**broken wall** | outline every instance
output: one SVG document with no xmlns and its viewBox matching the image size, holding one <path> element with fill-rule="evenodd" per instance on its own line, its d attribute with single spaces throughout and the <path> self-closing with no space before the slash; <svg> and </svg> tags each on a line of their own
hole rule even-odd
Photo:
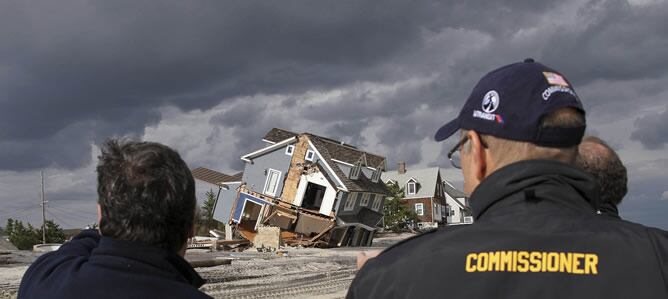
<svg viewBox="0 0 668 299">
<path fill-rule="evenodd" d="M 257 233 L 253 241 L 253 246 L 257 248 L 262 248 L 277 249 L 282 245 L 281 239 L 281 235 L 280 231 L 281 231 L 279 227 L 263 226 L 258 227 Z"/>
</svg>

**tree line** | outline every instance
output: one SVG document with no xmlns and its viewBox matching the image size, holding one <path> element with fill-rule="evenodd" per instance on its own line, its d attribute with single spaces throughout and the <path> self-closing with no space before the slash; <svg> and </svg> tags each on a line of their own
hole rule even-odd
<svg viewBox="0 0 668 299">
<path fill-rule="evenodd" d="M 3 233 L 8 236 L 9 241 L 20 250 L 31 250 L 35 244 L 41 244 L 43 235 L 42 231 L 42 227 L 35 228 L 29 223 L 26 225 L 21 221 L 9 218 L 6 225 L 3 229 Z M 65 240 L 65 235 L 61 227 L 51 220 L 46 220 L 45 224 L 46 230 L 46 243 L 63 243 Z"/>
</svg>

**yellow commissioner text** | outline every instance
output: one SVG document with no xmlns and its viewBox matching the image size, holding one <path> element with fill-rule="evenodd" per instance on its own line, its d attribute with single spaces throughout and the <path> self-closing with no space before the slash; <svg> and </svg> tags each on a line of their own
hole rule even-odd
<svg viewBox="0 0 668 299">
<path fill-rule="evenodd" d="M 587 275 L 598 275 L 597 267 L 599 262 L 598 255 L 591 253 L 555 252 L 523 251 L 496 251 L 494 252 L 489 252 L 469 253 L 466 257 L 466 272 L 550 272 L 565 273 Z"/>
</svg>

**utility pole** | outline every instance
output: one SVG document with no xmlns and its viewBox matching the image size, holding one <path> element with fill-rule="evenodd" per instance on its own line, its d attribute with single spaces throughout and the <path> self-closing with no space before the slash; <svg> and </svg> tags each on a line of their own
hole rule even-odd
<svg viewBox="0 0 668 299">
<path fill-rule="evenodd" d="M 45 206 L 46 200 L 45 202 L 44 187 L 44 180 L 43 171 L 44 170 L 40 171 L 41 179 L 41 196 L 42 214 L 42 218 L 43 222 L 42 223 L 42 234 L 43 240 L 42 244 L 46 244 L 46 237 L 45 216 Z"/>
</svg>

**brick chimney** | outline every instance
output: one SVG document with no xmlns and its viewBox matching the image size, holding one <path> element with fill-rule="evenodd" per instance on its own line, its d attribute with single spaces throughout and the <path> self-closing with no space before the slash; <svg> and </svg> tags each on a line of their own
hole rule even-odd
<svg viewBox="0 0 668 299">
<path fill-rule="evenodd" d="M 403 174 L 406 173 L 406 163 L 402 161 L 398 163 L 398 172 L 399 174 Z"/>
</svg>

